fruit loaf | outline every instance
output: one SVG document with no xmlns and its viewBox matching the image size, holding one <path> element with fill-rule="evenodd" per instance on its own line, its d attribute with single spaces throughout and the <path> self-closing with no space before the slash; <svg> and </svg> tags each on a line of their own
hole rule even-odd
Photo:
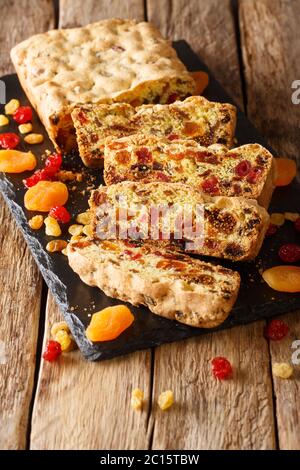
<svg viewBox="0 0 300 470">
<path fill-rule="evenodd" d="M 151 183 L 123 182 L 109 186 L 102 186 L 93 192 L 89 201 L 92 214 L 92 224 L 94 237 L 104 239 L 129 238 L 174 240 L 182 250 L 204 255 L 230 259 L 236 261 L 241 261 L 253 259 L 257 256 L 269 224 L 269 216 L 265 209 L 259 206 L 256 201 L 237 197 L 210 196 L 182 183 L 156 182 Z"/>
<path fill-rule="evenodd" d="M 79 28 L 54 30 L 33 36 L 14 47 L 11 52 L 11 57 L 22 86 L 30 101 L 37 111 L 50 137 L 58 149 L 67 152 L 76 147 L 75 132 L 70 114 L 75 105 L 90 103 L 94 104 L 118 101 L 139 104 L 153 102 L 166 102 L 171 98 L 181 99 L 194 93 L 195 83 L 168 40 L 164 39 L 156 28 L 150 23 L 119 19 L 108 19 Z"/>
<path fill-rule="evenodd" d="M 144 183 L 158 181 L 183 182 L 211 195 L 234 196 L 239 196 L 257 200 L 260 205 L 267 209 L 274 189 L 275 171 L 274 159 L 268 150 L 258 144 L 248 144 L 229 150 L 224 145 L 215 144 L 206 148 L 192 140 L 177 140 L 171 142 L 164 138 L 152 136 L 135 135 L 118 139 L 107 139 L 105 147 L 104 170 L 104 181 L 108 185 L 124 181 L 140 181 Z"/>
<path fill-rule="evenodd" d="M 104 104 L 97 106 L 80 106 L 75 108 L 72 115 L 76 131 L 79 150 L 80 155 L 85 165 L 93 167 L 102 166 L 104 153 L 105 139 L 110 136 L 117 138 L 139 133 L 146 135 L 165 137 L 171 141 L 175 139 L 193 139 L 202 145 L 208 146 L 214 143 L 223 144 L 230 148 L 233 144 L 236 121 L 236 109 L 233 105 L 229 104 L 211 102 L 201 96 L 192 96 L 182 101 L 167 105 L 158 104 L 152 105 L 145 105 L 135 108 L 126 103 Z"/>
<path fill-rule="evenodd" d="M 135 242 L 130 243 L 118 240 L 113 242 L 109 241 L 95 241 L 83 239 L 69 243 L 67 253 L 70 266 L 86 284 L 100 288 L 107 295 L 135 305 L 144 304 L 154 313 L 172 320 L 196 327 L 208 328 L 217 326 L 225 320 L 233 306 L 237 297 L 240 283 L 239 274 L 229 269 L 204 262 L 165 248 L 160 248 L 150 242 L 143 243 Z"/>
</svg>

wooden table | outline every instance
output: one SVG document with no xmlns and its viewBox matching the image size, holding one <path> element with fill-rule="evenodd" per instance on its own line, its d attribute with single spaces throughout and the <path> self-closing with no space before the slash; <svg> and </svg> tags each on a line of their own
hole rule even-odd
<svg viewBox="0 0 300 470">
<path fill-rule="evenodd" d="M 87 363 L 78 352 L 67 355 L 58 363 L 52 364 L 41 361 L 42 341 L 49 337 L 49 328 L 61 315 L 45 285 L 29 251 L 3 201 L 1 201 L 0 274 L 1 295 L 0 300 L 1 314 L 0 337 L 6 348 L 6 364 L 0 366 L 0 447 L 6 449 L 274 449 L 300 449 L 300 379 L 299 366 L 294 379 L 286 381 L 275 378 L 271 372 L 272 362 L 291 361 L 291 342 L 300 337 L 299 312 L 284 316 L 291 329 L 291 335 L 281 342 L 268 345 L 263 336 L 264 321 L 149 350 L 101 363 Z M 133 0 L 62 0 L 53 3 L 49 0 L 0 0 L 2 19 L 0 35 L 0 75 L 13 72 L 8 52 L 12 46 L 31 35 L 56 27 L 73 27 L 109 17 L 131 17 L 154 22 L 163 34 L 174 40 L 184 38 L 204 60 L 227 90 L 278 152 L 284 156 L 298 156 L 300 147 L 300 107 L 291 103 L 291 83 L 300 77 L 300 32 L 298 22 L 300 7 L 299 0 Z M 235 371 L 233 380 L 218 383 L 210 373 L 210 359 L 217 355 L 224 355 L 232 361 Z M 170 412 L 162 413 L 156 405 L 158 394 L 169 387 L 174 391 L 177 403 Z M 132 388 L 139 386 L 145 391 L 146 403 L 142 413 L 132 411 L 129 402 Z"/>
</svg>

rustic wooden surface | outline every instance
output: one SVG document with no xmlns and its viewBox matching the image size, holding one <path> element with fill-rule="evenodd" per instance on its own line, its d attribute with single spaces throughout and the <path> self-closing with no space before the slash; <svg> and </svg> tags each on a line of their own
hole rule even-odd
<svg viewBox="0 0 300 470">
<path fill-rule="evenodd" d="M 300 449 L 299 370 L 293 380 L 284 381 L 271 376 L 271 362 L 290 361 L 292 340 L 300 337 L 299 314 L 291 314 L 285 317 L 291 328 L 290 336 L 282 342 L 272 344 L 270 349 L 263 337 L 263 322 L 160 347 L 153 351 L 143 351 L 118 359 L 101 363 L 86 363 L 77 352 L 66 355 L 56 364 L 39 363 L 36 393 L 33 386 L 41 290 L 41 280 L 29 253 L 2 203 L 1 208 L 1 279 L 4 287 L 0 302 L 3 319 L 0 340 L 4 338 L 8 346 L 8 363 L 0 366 L 0 448 L 60 449 L 80 448 L 85 449 L 180 449 L 275 449 Z M 284 155 L 297 156 L 299 140 L 298 124 L 300 108 L 291 104 L 291 82 L 299 77 L 299 34 L 297 25 L 300 7 L 299 1 L 267 0 L 189 0 L 156 0 L 129 0 L 120 2 L 116 0 L 61 0 L 56 2 L 56 19 L 52 2 L 38 0 L 11 2 L 0 0 L 0 5 L 7 13 L 0 34 L 2 41 L 0 74 L 12 71 L 8 56 L 8 49 L 25 36 L 51 28 L 56 20 L 60 27 L 71 27 L 110 17 L 125 17 L 146 18 L 156 24 L 164 34 L 173 39 L 186 39 L 205 61 L 237 103 L 244 106 L 250 118 L 267 137 L 276 150 Z M 222 384 L 214 380 L 210 372 L 210 359 L 217 355 L 224 355 L 231 360 L 235 371 L 234 378 Z M 168 388 L 173 388 L 177 404 L 169 412 L 161 413 L 156 404 L 158 393 Z M 50 325 L 61 316 L 50 295 L 47 304 L 45 325 L 41 325 L 45 340 L 49 335 Z M 129 403 L 131 391 L 137 385 L 145 391 L 145 406 L 141 413 L 132 412 Z M 14 234 L 9 241 L 5 235 L 9 232 Z M 23 22 L 25 8 L 27 21 Z"/>
</svg>

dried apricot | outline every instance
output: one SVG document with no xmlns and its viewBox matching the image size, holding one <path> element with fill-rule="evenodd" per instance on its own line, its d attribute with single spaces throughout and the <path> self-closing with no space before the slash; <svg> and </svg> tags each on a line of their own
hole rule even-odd
<svg viewBox="0 0 300 470">
<path fill-rule="evenodd" d="M 65 184 L 61 182 L 41 181 L 35 185 L 29 188 L 25 194 L 24 201 L 26 209 L 34 211 L 45 212 L 49 212 L 52 207 L 57 205 L 62 206 L 67 202 L 68 198 L 68 190 Z"/>
<path fill-rule="evenodd" d="M 263 272 L 262 276 L 265 282 L 273 289 L 277 291 L 294 293 L 295 292 L 300 292 L 300 267 L 292 266 L 286 266 L 282 265 L 271 268 Z"/>
<path fill-rule="evenodd" d="M 33 170 L 36 166 L 37 162 L 35 156 L 30 152 L 22 152 L 15 150 L 0 150 L 0 171 L 11 173 L 21 173 L 27 171 Z"/>
<path fill-rule="evenodd" d="M 108 341 L 112 340 L 116 338 L 130 326 L 134 322 L 134 317 L 129 308 L 124 305 L 118 305 L 116 306 L 108 307 L 94 314 L 93 315 L 90 323 L 86 331 L 86 335 L 89 340 L 94 342 L 103 341 Z"/>
<path fill-rule="evenodd" d="M 297 170 L 297 166 L 294 160 L 287 158 L 275 158 L 277 177 L 275 183 L 276 186 L 285 186 L 291 183 L 295 176 L 296 176 Z"/>
<path fill-rule="evenodd" d="M 197 71 L 193 72 L 190 72 L 190 74 L 194 80 L 196 84 L 195 96 L 196 95 L 201 95 L 203 92 L 207 87 L 209 83 L 209 77 L 207 73 L 202 71 Z"/>
</svg>

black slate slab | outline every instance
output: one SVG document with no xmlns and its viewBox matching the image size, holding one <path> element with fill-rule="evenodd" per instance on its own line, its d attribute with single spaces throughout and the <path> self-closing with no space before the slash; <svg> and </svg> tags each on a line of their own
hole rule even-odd
<svg viewBox="0 0 300 470">
<path fill-rule="evenodd" d="M 130 307 L 135 316 L 135 321 L 131 327 L 115 341 L 94 345 L 87 340 L 84 332 L 92 313 L 110 305 L 119 304 L 118 300 L 108 298 L 98 289 L 89 287 L 82 283 L 69 267 L 65 256 L 61 254 L 49 254 L 44 248 L 51 238 L 46 236 L 43 229 L 35 233 L 29 228 L 27 220 L 33 215 L 24 209 L 23 199 L 25 190 L 21 180 L 28 175 L 6 175 L 2 174 L 0 178 L 0 188 L 28 244 L 45 280 L 59 305 L 85 358 L 92 360 L 105 359 L 168 342 L 175 341 L 197 335 L 205 334 L 207 330 L 193 328 L 155 316 L 145 307 Z M 281 264 L 276 252 L 283 242 L 300 242 L 300 234 L 296 234 L 292 222 L 286 222 L 275 236 L 265 241 L 262 251 L 256 263 L 245 263 L 237 264 L 222 262 L 225 266 L 234 268 L 240 272 L 242 280 L 241 288 L 237 302 L 228 320 L 215 330 L 223 329 L 284 313 L 300 308 L 300 294 L 286 294 L 273 291 L 262 281 L 259 270 Z M 212 101 L 233 102 L 196 55 L 184 41 L 177 41 L 175 47 L 181 59 L 190 70 L 206 70 L 210 77 L 210 83 L 204 95 Z M 270 210 L 271 212 L 300 211 L 300 184 L 294 181 L 290 186 L 276 189 Z M 87 184 L 96 186 L 104 181 L 97 171 L 85 170 L 86 174 L 85 182 L 76 184 L 77 190 L 72 192 L 67 207 L 74 216 L 87 208 L 88 192 L 81 194 Z M 238 144 L 257 142 L 267 147 L 275 154 L 241 111 L 238 112 L 237 133 Z M 9 75 L 1 78 L 6 83 L 7 101 L 17 97 L 23 105 L 29 103 L 21 88 L 16 75 Z M 78 171 L 84 169 L 78 155 L 64 157 L 64 168 Z M 38 156 L 42 155 L 45 149 L 53 149 L 50 141 L 46 138 L 43 144 L 35 147 L 29 146 L 23 142 L 19 148 L 26 150 L 31 149 Z M 35 132 L 46 133 L 35 114 L 33 123 Z M 1 132 L 16 131 L 18 127 L 12 122 L 9 127 L 1 128 Z M 62 237 L 68 239 L 66 230 Z M 3 113 L 3 106 L 0 106 L 0 113 Z"/>
</svg>

